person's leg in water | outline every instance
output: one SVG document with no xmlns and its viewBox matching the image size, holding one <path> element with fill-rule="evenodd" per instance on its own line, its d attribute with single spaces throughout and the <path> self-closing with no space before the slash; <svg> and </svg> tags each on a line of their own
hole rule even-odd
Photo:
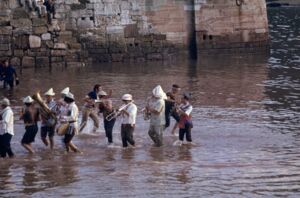
<svg viewBox="0 0 300 198">
<path fill-rule="evenodd" d="M 42 141 L 46 147 L 47 146 L 49 145 L 48 139 L 47 141 L 48 127 L 46 126 L 42 126 L 41 129 L 41 137 Z"/>
<path fill-rule="evenodd" d="M 93 131 L 96 131 L 99 127 L 99 118 L 96 113 L 97 112 L 92 111 L 89 113 L 89 117 L 93 120 L 94 124 L 94 128 Z"/>
<path fill-rule="evenodd" d="M 82 131 L 85 127 L 87 124 L 87 120 L 89 116 L 90 112 L 90 109 L 88 108 L 84 108 L 82 113 L 82 117 L 80 126 L 80 130 L 78 131 L 82 132 Z"/>
<path fill-rule="evenodd" d="M 3 139 L 2 143 L 3 149 L 3 153 L 5 154 L 5 158 L 7 154 L 10 158 L 14 157 L 14 153 L 12 151 L 11 147 L 11 143 L 10 143 L 13 136 L 10 134 L 7 133 L 3 135 Z"/>
</svg>

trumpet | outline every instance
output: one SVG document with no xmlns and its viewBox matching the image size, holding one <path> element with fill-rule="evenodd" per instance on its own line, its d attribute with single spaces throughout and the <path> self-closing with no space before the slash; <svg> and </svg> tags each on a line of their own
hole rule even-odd
<svg viewBox="0 0 300 198">
<path fill-rule="evenodd" d="M 115 110 L 111 113 L 108 115 L 107 115 L 105 119 L 108 121 L 110 121 L 116 118 L 121 115 L 121 111 L 122 111 L 128 107 L 131 103 L 127 103 L 129 104 L 125 104 L 121 106 L 121 107 L 116 110 Z"/>
<path fill-rule="evenodd" d="M 41 113 L 48 119 L 47 122 L 48 125 L 50 126 L 54 126 L 56 125 L 58 121 L 56 116 L 54 112 L 52 112 L 52 111 L 48 106 L 43 100 L 41 97 L 39 92 L 37 92 L 32 96 L 33 100 L 35 100 L 37 102 L 41 109 Z"/>
<path fill-rule="evenodd" d="M 149 112 L 148 107 L 149 107 L 149 103 L 151 99 L 151 97 L 148 97 L 146 103 L 146 107 L 142 109 L 143 117 L 145 121 L 149 120 L 151 116 L 151 112 Z"/>
</svg>

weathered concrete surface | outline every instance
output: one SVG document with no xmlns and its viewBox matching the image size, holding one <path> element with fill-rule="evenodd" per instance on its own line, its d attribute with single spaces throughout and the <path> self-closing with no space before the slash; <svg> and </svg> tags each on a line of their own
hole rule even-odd
<svg viewBox="0 0 300 198">
<path fill-rule="evenodd" d="M 246 51 L 254 52 L 256 48 L 265 48 L 268 44 L 268 25 L 265 0 L 259 0 L 245 1 L 241 0 L 126 0 L 119 1 L 115 0 L 56 0 L 57 14 L 51 25 L 47 23 L 46 17 L 33 10 L 42 10 L 43 6 L 39 4 L 37 9 L 29 9 L 27 4 L 20 6 L 17 0 L 4 0 L 0 7 L 0 41 L 2 45 L 0 49 L 0 57 L 17 57 L 28 67 L 30 62 L 34 66 L 44 64 L 68 65 L 67 61 L 74 65 L 79 62 L 93 59 L 100 62 L 115 61 L 131 61 L 160 60 L 167 59 L 180 52 L 191 50 L 190 46 L 197 46 L 199 52 L 211 52 L 211 50 Z M 46 57 L 50 56 L 48 64 Z"/>
</svg>

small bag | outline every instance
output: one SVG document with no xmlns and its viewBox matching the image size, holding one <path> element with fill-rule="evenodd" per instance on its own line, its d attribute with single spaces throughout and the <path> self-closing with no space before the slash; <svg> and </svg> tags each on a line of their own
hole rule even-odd
<svg viewBox="0 0 300 198">
<path fill-rule="evenodd" d="M 17 78 L 15 82 L 17 86 L 20 84 L 19 78 L 18 80 Z"/>
</svg>

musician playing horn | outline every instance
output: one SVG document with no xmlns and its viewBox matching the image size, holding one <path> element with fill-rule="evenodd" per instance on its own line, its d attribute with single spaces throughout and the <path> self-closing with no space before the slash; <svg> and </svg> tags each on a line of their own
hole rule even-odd
<svg viewBox="0 0 300 198">
<path fill-rule="evenodd" d="M 65 96 L 64 100 L 67 104 L 67 115 L 63 116 L 61 116 L 61 122 L 65 123 L 65 122 L 69 123 L 69 126 L 66 133 L 64 138 L 63 141 L 65 143 L 66 151 L 69 152 L 70 150 L 70 149 L 74 152 L 78 152 L 80 153 L 79 149 L 75 146 L 72 142 L 73 137 L 78 133 L 78 119 L 79 111 L 77 106 L 75 103 L 74 95 L 70 92 Z"/>
<path fill-rule="evenodd" d="M 121 129 L 121 133 L 123 148 L 127 148 L 128 147 L 128 143 L 134 147 L 135 147 L 135 142 L 133 138 L 133 133 L 135 128 L 137 111 L 137 107 L 133 102 L 133 100 L 132 95 L 128 94 L 126 94 L 122 96 L 122 100 L 125 105 L 127 105 L 126 108 L 121 111 L 122 121 Z"/>
<path fill-rule="evenodd" d="M 148 133 L 150 137 L 153 141 L 155 146 L 159 147 L 163 145 L 163 132 L 165 128 L 165 103 L 164 99 L 166 99 L 166 95 L 159 84 L 158 86 L 154 88 L 152 92 L 152 96 L 147 106 L 146 107 L 147 111 L 150 112 L 150 125 Z"/>
<path fill-rule="evenodd" d="M 37 123 L 39 120 L 39 111 L 34 105 L 34 100 L 29 96 L 27 96 L 23 101 L 25 107 L 22 112 L 20 119 L 23 119 L 25 127 L 25 132 L 21 141 L 22 146 L 31 153 L 34 153 L 34 151 L 31 144 L 35 141 L 35 137 L 38 131 L 38 127 Z"/>
<path fill-rule="evenodd" d="M 52 150 L 54 146 L 54 141 L 55 127 L 53 118 L 52 118 L 48 116 L 44 115 L 41 112 L 41 138 L 43 142 L 46 146 L 48 146 L 50 141 L 50 149 Z M 55 94 L 52 87 L 44 94 L 46 100 L 45 101 L 46 104 L 49 108 L 53 114 L 57 115 L 58 111 L 58 107 L 57 104 L 54 99 Z M 49 140 L 48 142 L 47 136 L 48 136 Z"/>
<path fill-rule="evenodd" d="M 112 132 L 113 134 L 113 128 L 116 120 L 116 116 L 111 119 L 107 119 L 109 115 L 113 113 L 115 111 L 112 104 L 112 100 L 108 99 L 104 99 L 107 97 L 107 93 L 104 91 L 100 91 L 99 93 L 99 97 L 102 102 L 99 105 L 99 113 L 101 113 L 103 114 L 104 124 L 105 133 L 108 141 L 108 146 L 112 146 L 113 144 L 113 137 Z"/>
</svg>

